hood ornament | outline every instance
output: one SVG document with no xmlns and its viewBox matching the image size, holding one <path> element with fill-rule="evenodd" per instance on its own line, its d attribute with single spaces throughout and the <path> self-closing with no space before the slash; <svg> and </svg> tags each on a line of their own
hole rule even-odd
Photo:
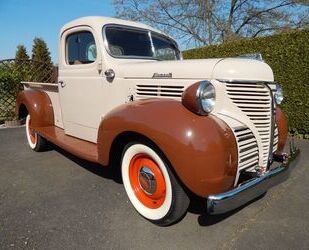
<svg viewBox="0 0 309 250">
<path fill-rule="evenodd" d="M 264 60 L 261 53 L 248 53 L 250 54 L 245 54 L 237 56 L 236 57 L 240 58 L 244 58 L 253 59 L 264 62 Z"/>
</svg>

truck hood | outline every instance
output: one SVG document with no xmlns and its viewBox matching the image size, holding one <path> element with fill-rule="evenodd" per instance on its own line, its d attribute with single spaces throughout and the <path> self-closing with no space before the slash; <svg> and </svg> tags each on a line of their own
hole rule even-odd
<svg viewBox="0 0 309 250">
<path fill-rule="evenodd" d="M 113 68 L 116 74 L 116 77 L 122 78 L 133 79 L 169 78 L 176 79 L 211 79 L 228 80 L 273 81 L 273 73 L 270 67 L 264 62 L 252 59 L 240 58 L 220 58 L 216 59 L 198 59 L 174 61 L 143 61 L 123 60 L 123 62 L 117 61 Z"/>
</svg>

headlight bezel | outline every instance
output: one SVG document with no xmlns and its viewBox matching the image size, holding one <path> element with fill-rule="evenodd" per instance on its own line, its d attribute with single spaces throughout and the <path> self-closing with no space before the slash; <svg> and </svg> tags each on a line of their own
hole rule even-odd
<svg viewBox="0 0 309 250">
<path fill-rule="evenodd" d="M 215 106 L 216 100 L 216 90 L 214 86 L 211 82 L 207 80 L 203 80 L 196 83 L 190 86 L 183 92 L 182 99 L 182 103 L 186 108 L 195 113 L 199 115 L 207 115 L 213 111 Z M 205 105 L 203 105 L 203 97 L 205 101 L 205 95 L 209 94 L 212 91 L 205 93 L 206 88 L 210 88 L 213 92 L 213 99 L 210 103 L 210 109 L 205 108 Z M 212 99 L 210 98 L 206 98 L 207 100 Z"/>
<path fill-rule="evenodd" d="M 199 106 L 199 108 L 201 111 L 201 113 L 209 114 L 210 113 L 214 110 L 214 108 L 216 100 L 216 93 L 215 88 L 211 83 L 211 82 L 206 80 L 201 82 L 200 83 L 200 84 L 196 94 L 197 101 Z M 213 97 L 211 98 L 207 98 L 203 97 L 203 96 L 207 90 L 208 86 L 209 87 L 212 89 L 207 91 L 210 92 L 208 91 L 213 91 Z M 208 103 L 211 106 L 208 108 L 204 106 L 208 104 L 207 103 L 203 105 L 203 101 L 208 101 Z M 211 103 L 212 102 L 214 103 Z"/>
</svg>

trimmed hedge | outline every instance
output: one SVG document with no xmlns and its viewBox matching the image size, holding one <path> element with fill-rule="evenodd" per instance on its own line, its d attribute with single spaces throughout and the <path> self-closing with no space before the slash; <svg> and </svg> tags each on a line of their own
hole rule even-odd
<svg viewBox="0 0 309 250">
<path fill-rule="evenodd" d="M 250 39 L 240 39 L 232 42 L 184 51 L 183 54 L 185 59 L 210 58 L 229 57 L 252 53 L 261 53 L 263 58 L 271 67 L 274 73 L 275 79 L 283 88 L 285 98 L 282 104 L 282 107 L 289 119 L 289 131 L 293 134 L 301 134 L 308 138 L 309 132 L 309 30 L 302 30 L 265 37 Z"/>
</svg>

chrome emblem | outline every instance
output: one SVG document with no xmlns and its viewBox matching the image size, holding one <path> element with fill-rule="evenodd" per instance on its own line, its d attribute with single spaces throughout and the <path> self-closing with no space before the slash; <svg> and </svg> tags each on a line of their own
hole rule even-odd
<svg viewBox="0 0 309 250">
<path fill-rule="evenodd" d="M 156 190 L 156 181 L 154 173 L 147 167 L 144 166 L 140 169 L 139 174 L 139 182 L 140 186 L 144 191 L 145 192 L 150 195 L 154 194 Z"/>
<path fill-rule="evenodd" d="M 153 78 L 172 78 L 172 73 L 154 73 L 152 77 Z"/>
</svg>

